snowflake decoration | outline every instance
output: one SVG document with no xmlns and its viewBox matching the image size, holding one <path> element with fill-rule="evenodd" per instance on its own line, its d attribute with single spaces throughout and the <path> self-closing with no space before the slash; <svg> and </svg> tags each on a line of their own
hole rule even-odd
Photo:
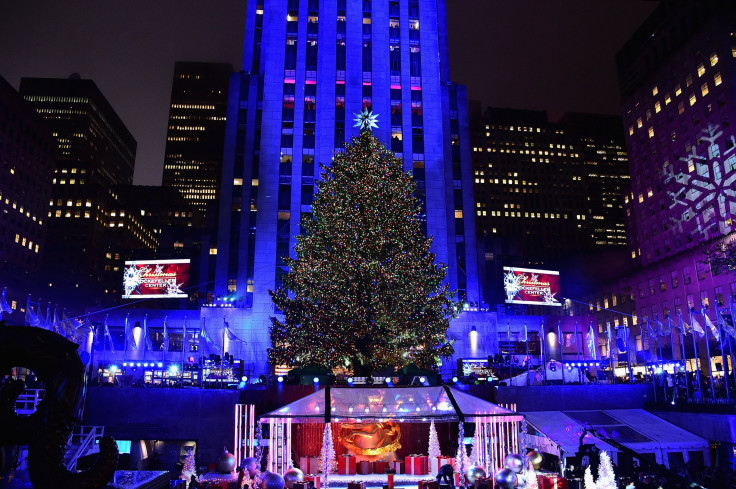
<svg viewBox="0 0 736 489">
<path fill-rule="evenodd" d="M 173 280 L 168 282 L 166 286 L 167 286 L 167 290 L 166 295 L 180 295 L 185 293 L 180 288 L 183 284 L 184 283 L 178 284 L 176 283 L 175 279 Z"/>
<path fill-rule="evenodd" d="M 522 288 L 522 283 L 527 276 L 524 274 L 516 275 L 514 271 L 510 270 L 504 277 L 504 289 L 507 297 L 507 301 L 511 301 L 514 297 Z"/>
<path fill-rule="evenodd" d="M 159 275 L 159 274 L 163 274 L 163 265 L 159 264 L 158 263 L 155 267 L 154 274 Z"/>
<path fill-rule="evenodd" d="M 543 299 L 545 304 L 559 304 L 559 302 L 555 297 L 556 293 L 552 293 L 551 290 L 548 289 L 543 291 Z"/>
<path fill-rule="evenodd" d="M 696 237 L 707 233 L 725 235 L 734 230 L 733 219 L 736 215 L 736 138 L 732 135 L 728 138 L 725 151 L 721 152 L 721 147 L 716 141 L 724 135 L 717 125 L 709 124 L 699 139 L 708 144 L 707 156 L 698 155 L 694 145 L 689 154 L 679 159 L 686 164 L 682 171 L 676 173 L 670 164 L 664 167 L 664 184 L 668 188 L 667 193 L 671 200 L 669 208 L 681 211 L 669 219 L 679 233 L 687 231 Z"/>
<path fill-rule="evenodd" d="M 372 131 L 372 128 L 378 128 L 377 123 L 377 116 L 380 114 L 375 114 L 367 108 L 364 108 L 362 112 L 353 114 L 357 117 L 354 119 L 355 123 L 353 127 L 360 127 L 360 131 L 367 130 Z"/>
<path fill-rule="evenodd" d="M 124 270 L 124 293 L 123 298 L 130 298 L 133 292 L 139 288 L 143 281 L 143 276 L 150 271 L 150 267 L 138 268 L 134 263 Z"/>
</svg>

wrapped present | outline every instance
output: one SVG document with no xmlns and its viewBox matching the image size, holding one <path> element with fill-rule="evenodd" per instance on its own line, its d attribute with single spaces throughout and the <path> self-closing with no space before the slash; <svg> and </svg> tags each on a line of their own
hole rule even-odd
<svg viewBox="0 0 736 489">
<path fill-rule="evenodd" d="M 305 481 L 310 482 L 313 488 L 314 489 L 320 489 L 321 483 L 321 476 L 317 475 L 313 475 L 311 474 L 305 476 Z"/>
<path fill-rule="evenodd" d="M 539 489 L 567 489 L 568 487 L 567 479 L 556 474 L 537 474 L 537 480 Z"/>
<path fill-rule="evenodd" d="M 417 489 L 438 489 L 438 482 L 435 480 L 419 480 L 421 481 L 417 481 L 418 487 Z"/>
<path fill-rule="evenodd" d="M 388 465 L 390 469 L 394 471 L 395 474 L 400 474 L 404 473 L 402 466 L 403 462 L 401 461 L 391 461 L 393 462 L 388 462 Z"/>
<path fill-rule="evenodd" d="M 412 455 L 405 457 L 406 468 L 405 473 L 415 475 L 428 475 L 428 457 L 419 455 Z"/>
<path fill-rule="evenodd" d="M 390 462 L 378 460 L 380 461 L 374 461 L 373 464 L 373 473 L 378 474 L 384 474 L 389 467 L 389 463 Z"/>
<path fill-rule="evenodd" d="M 354 481 L 352 482 L 348 482 L 348 486 L 347 489 L 366 489 L 366 482 L 364 481 Z"/>
<path fill-rule="evenodd" d="M 305 481 L 294 481 L 292 485 L 292 489 L 309 489 L 309 483 Z"/>
<path fill-rule="evenodd" d="M 356 468 L 357 474 L 365 475 L 368 474 L 373 474 L 371 464 L 369 461 L 361 461 L 356 463 Z"/>
<path fill-rule="evenodd" d="M 388 484 L 388 486 L 387 484 L 388 489 L 394 489 L 394 474 L 389 473 L 388 475 L 387 473 Z"/>
<path fill-rule="evenodd" d="M 454 458 L 439 456 L 441 457 L 435 457 L 429 460 L 430 465 L 429 468 L 429 473 L 433 475 L 437 475 L 441 466 L 448 464 L 454 467 Z"/>
<path fill-rule="evenodd" d="M 353 456 L 348 454 L 346 455 L 342 455 L 338 457 L 338 474 L 343 475 L 356 475 L 356 458 Z"/>
<path fill-rule="evenodd" d="M 456 472 L 454 474 L 454 478 L 455 486 L 460 486 L 461 484 L 461 474 Z"/>
<path fill-rule="evenodd" d="M 301 456 L 299 459 L 299 467 L 301 471 L 305 474 L 315 474 L 321 471 L 320 470 L 319 457 Z"/>
</svg>

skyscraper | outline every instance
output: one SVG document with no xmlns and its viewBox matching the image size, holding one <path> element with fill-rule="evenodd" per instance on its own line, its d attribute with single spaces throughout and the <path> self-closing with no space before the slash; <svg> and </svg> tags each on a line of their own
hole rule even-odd
<svg viewBox="0 0 736 489">
<path fill-rule="evenodd" d="M 219 191 L 221 175 L 228 87 L 229 78 L 233 70 L 231 65 L 226 63 L 176 62 L 172 86 L 162 186 L 177 188 L 192 206 L 202 214 L 206 211 L 208 203 L 214 202 Z"/>
<path fill-rule="evenodd" d="M 49 239 L 53 240 L 54 246 L 49 246 L 43 258 L 44 270 L 53 286 L 51 295 L 72 294 L 69 298 L 79 299 L 80 294 L 91 300 L 103 291 L 99 286 L 103 271 L 121 265 L 114 262 L 115 249 L 155 246 L 155 239 L 147 232 L 143 232 L 136 216 L 117 215 L 118 197 L 113 190 L 114 185 L 132 185 L 136 146 L 136 141 L 94 82 L 72 74 L 68 79 L 22 78 L 19 90 L 24 99 L 44 118 L 58 144 L 58 161 L 53 180 L 52 194 L 47 214 Z M 105 232 L 114 226 L 116 233 Z"/>
<path fill-rule="evenodd" d="M 417 196 L 423 205 L 423 226 L 432 239 L 437 262 L 448 264 L 448 281 L 468 303 L 478 303 L 480 298 L 477 272 L 466 89 L 450 82 L 445 7 L 443 0 L 336 1 L 280 0 L 251 2 L 247 5 L 243 70 L 230 80 L 218 237 L 209 252 L 216 255 L 215 296 L 233 296 L 238 311 L 232 311 L 229 324 L 249 344 L 246 360 L 252 370 L 265 369 L 269 319 L 274 313 L 268 291 L 278 288 L 286 271 L 282 258 L 290 253 L 300 230 L 300 218 L 310 211 L 320 164 L 327 164 L 350 136 L 359 134 L 352 120 L 364 107 L 378 115 L 377 138 L 404 159 L 406 169 L 412 171 L 417 183 Z"/>
</svg>

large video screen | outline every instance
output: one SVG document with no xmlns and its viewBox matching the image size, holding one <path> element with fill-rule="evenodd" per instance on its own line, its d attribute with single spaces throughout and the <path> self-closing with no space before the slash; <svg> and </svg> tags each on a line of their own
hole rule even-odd
<svg viewBox="0 0 736 489">
<path fill-rule="evenodd" d="M 123 282 L 123 299 L 149 298 L 187 298 L 187 293 L 183 290 L 188 287 L 190 263 L 190 259 L 175 259 L 171 260 L 142 260 L 125 262 Z"/>
<path fill-rule="evenodd" d="M 537 305 L 560 306 L 562 305 L 559 298 L 560 290 L 559 272 L 555 271 L 509 267 L 504 267 L 504 289 L 506 297 L 505 302 L 511 304 L 524 304 Z"/>
</svg>

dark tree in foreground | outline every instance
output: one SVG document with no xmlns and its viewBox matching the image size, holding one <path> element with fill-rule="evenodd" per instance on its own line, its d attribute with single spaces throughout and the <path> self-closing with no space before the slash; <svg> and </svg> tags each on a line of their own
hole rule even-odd
<svg viewBox="0 0 736 489">
<path fill-rule="evenodd" d="M 434 265 L 434 254 L 429 252 L 431 240 L 424 237 L 420 226 L 418 201 L 413 197 L 414 183 L 411 175 L 404 171 L 402 162 L 383 146 L 368 129 L 346 145 L 345 153 L 337 153 L 331 166 L 322 168 L 322 178 L 313 205 L 313 214 L 303 221 L 304 234 L 298 237 L 294 250 L 297 257 L 284 260 L 291 269 L 284 279 L 282 288 L 271 293 L 276 308 L 283 312 L 284 320 L 272 317 L 270 363 L 294 366 L 317 365 L 332 369 L 337 367 L 346 368 L 357 375 L 365 375 L 375 368 L 404 366 L 412 362 L 425 367 L 438 364 L 454 352 L 446 334 L 450 319 L 455 317 L 458 304 L 445 281 L 446 267 Z"/>
<path fill-rule="evenodd" d="M 732 239 L 729 241 L 723 240 L 705 252 L 706 258 L 704 261 L 710 266 L 713 274 L 718 274 L 725 271 L 731 273 L 736 272 L 736 239 Z"/>
</svg>

